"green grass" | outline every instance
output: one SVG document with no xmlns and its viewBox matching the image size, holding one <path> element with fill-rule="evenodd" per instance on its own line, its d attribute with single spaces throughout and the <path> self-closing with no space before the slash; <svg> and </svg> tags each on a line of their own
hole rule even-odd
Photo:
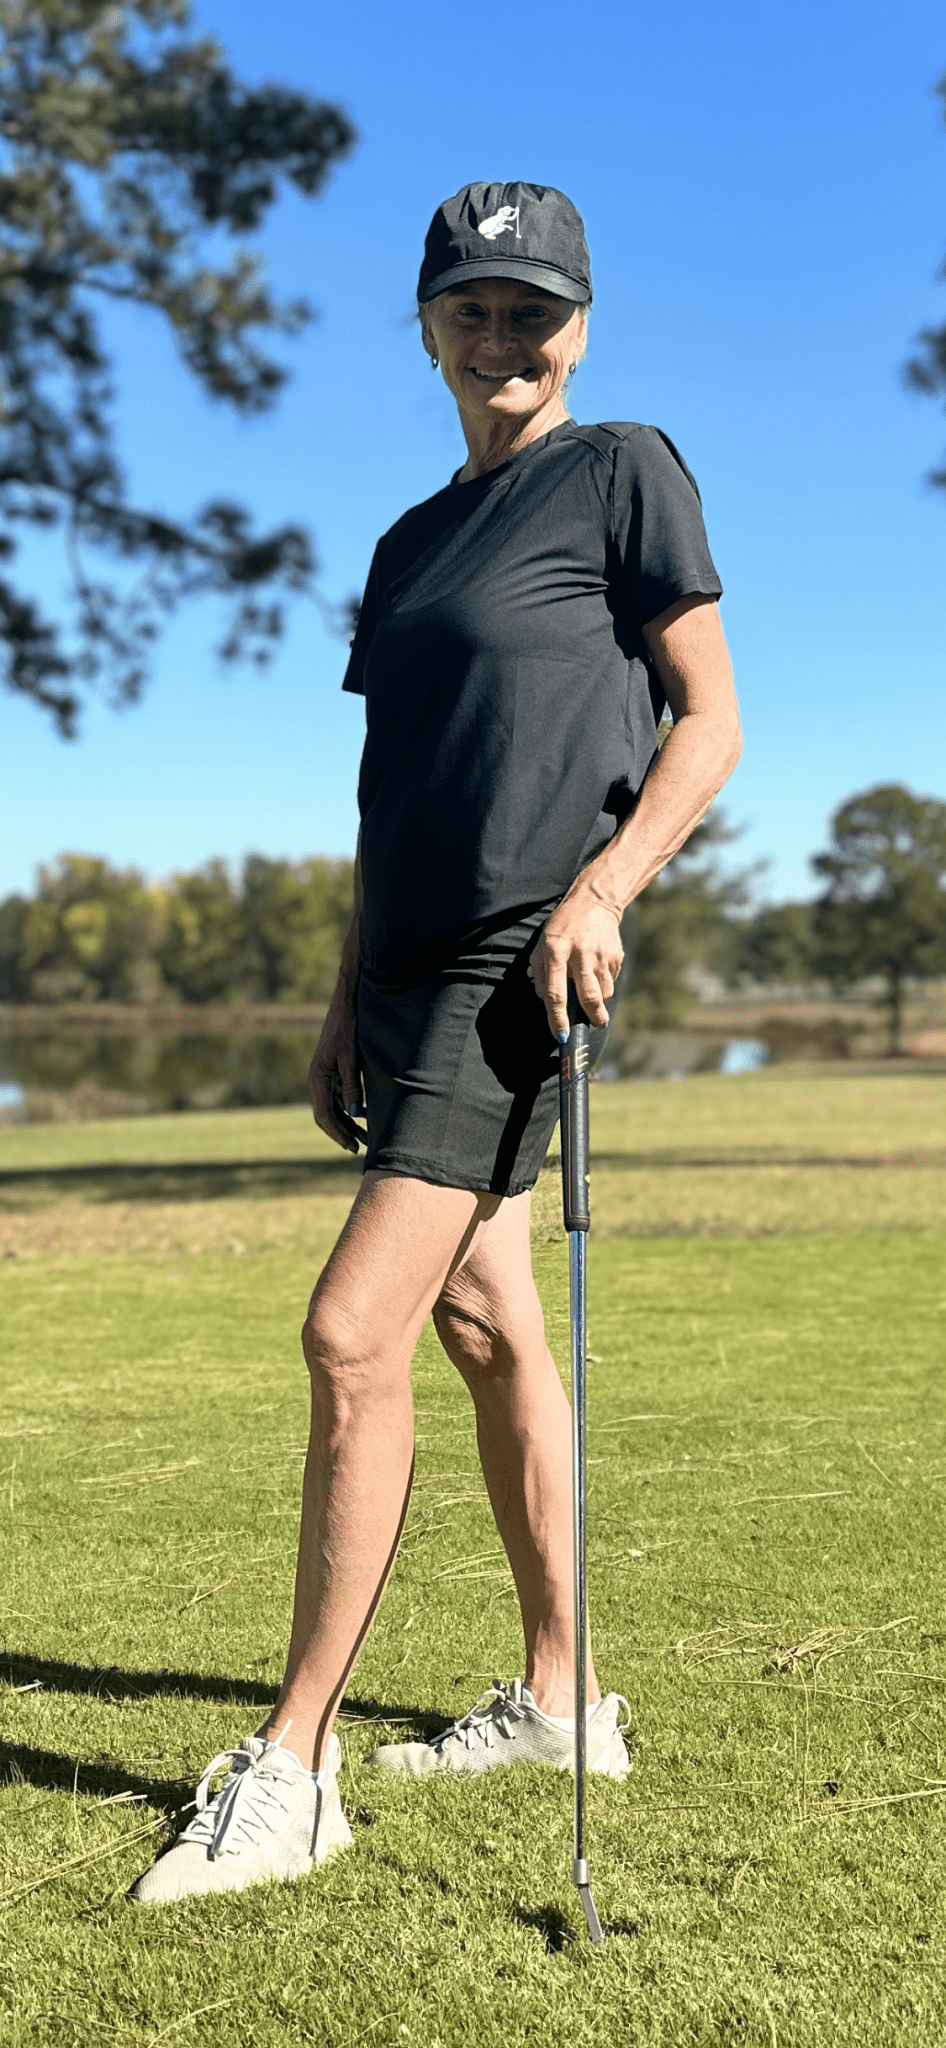
<svg viewBox="0 0 946 2048">
<path fill-rule="evenodd" d="M 417 1356 L 418 1481 L 399 1563 L 340 1723 L 354 1849 L 305 1883 L 141 1913 L 123 1900 L 211 1755 L 254 1725 L 278 1682 L 289 1610 L 306 1407 L 297 1331 L 309 1286 L 356 1184 L 296 1110 L 11 1130 L 0 1135 L 0 1300 L 4 1335 L 0 1475 L 4 1810 L 0 2026 L 5 2048 L 74 2042 L 468 2048 L 723 2044 L 939 2048 L 946 2030 L 946 1802 L 943 1317 L 946 1300 L 946 1117 L 939 1078 L 832 1071 L 602 1088 L 594 1092 L 589 1403 L 592 1604 L 600 1675 L 631 1698 L 636 1766 L 626 1787 L 589 1782 L 589 1843 L 596 1899 L 615 1935 L 593 1952 L 570 1883 L 570 1782 L 540 1771 L 421 1786 L 376 1777 L 362 1765 L 381 1721 L 430 1729 L 521 1663 L 515 1603 L 477 1471 L 467 1398 L 427 1332 Z M 549 1173 L 537 1199 L 537 1265 L 556 1356 L 567 1353 L 566 1257 Z"/>
</svg>

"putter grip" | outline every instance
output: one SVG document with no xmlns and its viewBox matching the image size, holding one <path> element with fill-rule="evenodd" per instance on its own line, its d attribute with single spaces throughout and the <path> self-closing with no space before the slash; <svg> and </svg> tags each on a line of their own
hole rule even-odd
<svg viewBox="0 0 946 2048">
<path fill-rule="evenodd" d="M 588 1093 L 589 1035 L 587 1022 L 572 1022 L 567 1045 L 562 1048 L 560 1056 L 560 1089 L 561 1137 L 564 1221 L 567 1232 L 588 1231 L 590 1226 L 588 1190 Z"/>
</svg>

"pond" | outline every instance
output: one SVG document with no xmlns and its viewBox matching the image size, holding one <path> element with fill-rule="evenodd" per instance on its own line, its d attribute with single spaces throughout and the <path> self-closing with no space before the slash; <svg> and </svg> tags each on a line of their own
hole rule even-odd
<svg viewBox="0 0 946 2048">
<path fill-rule="evenodd" d="M 307 1073 L 319 1034 L 318 1021 L 306 1026 L 221 1032 L 199 1029 L 176 1031 L 146 1025 L 134 1033 L 113 1028 L 99 1032 L 87 1027 L 58 1031 L 36 1028 L 0 1031 L 0 1121 L 151 1113 L 303 1103 L 308 1101 Z M 698 1067 L 735 1075 L 756 1070 L 768 1061 L 768 1048 L 759 1040 L 734 1039 L 703 1052 Z M 676 1034 L 665 1034 L 667 1060 L 647 1063 L 647 1073 L 682 1079 L 698 1065 L 694 1054 L 681 1061 Z M 598 1077 L 604 1082 L 618 1077 L 618 1068 L 605 1061 Z"/>
<path fill-rule="evenodd" d="M 748 1038 L 744 1039 L 733 1038 L 724 1046 L 717 1069 L 720 1073 L 732 1075 L 759 1071 L 769 1060 L 769 1048 L 762 1040 Z"/>
<path fill-rule="evenodd" d="M 133 1113 L 271 1105 L 307 1101 L 307 1072 L 318 1039 L 318 1024 L 305 1029 L 224 1034 L 143 1029 L 133 1034 L 84 1030 L 0 1032 L 0 1115 L 23 1113 L 39 1117 L 75 1112 L 84 1115 Z"/>
</svg>

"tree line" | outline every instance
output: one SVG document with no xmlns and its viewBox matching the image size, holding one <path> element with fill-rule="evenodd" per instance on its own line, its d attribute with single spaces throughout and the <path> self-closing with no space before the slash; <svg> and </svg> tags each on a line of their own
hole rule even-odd
<svg viewBox="0 0 946 2048">
<path fill-rule="evenodd" d="M 628 942 L 637 955 L 627 998 L 636 1023 L 675 1021 L 681 1012 L 687 963 L 713 967 L 727 984 L 804 985 L 820 982 L 839 995 L 868 980 L 882 987 L 891 1050 L 900 1050 L 907 983 L 946 975 L 946 801 L 916 795 L 901 784 L 883 784 L 851 796 L 832 814 L 829 844 L 810 858 L 821 891 L 815 898 L 747 911 L 743 907 L 751 876 L 721 879 L 714 858 L 712 819 L 704 824 L 630 912 Z"/>
<path fill-rule="evenodd" d="M 33 896 L 11 895 L 0 903 L 0 1002 L 44 1004 L 114 1002 L 144 1005 L 170 999 L 186 1003 L 323 1003 L 330 998 L 352 909 L 353 862 L 312 858 L 295 863 L 249 855 L 236 876 L 222 859 L 160 883 L 149 883 L 136 868 L 121 869 L 98 857 L 67 853 L 39 871 Z"/>
<path fill-rule="evenodd" d="M 729 987 L 827 984 L 838 993 L 871 977 L 884 988 L 892 1046 L 900 1043 L 905 987 L 909 980 L 946 974 L 946 802 L 917 796 L 901 785 L 881 785 L 851 797 L 833 813 L 829 845 L 811 859 L 821 887 L 817 898 L 753 910 L 747 906 L 753 876 L 727 872 L 722 851 L 738 835 L 713 813 L 626 915 L 623 932 L 629 966 L 623 1004 L 625 1022 L 638 1027 L 677 1023 L 692 1000 L 692 969 L 710 970 Z M 68 854 L 40 869 L 33 896 L 11 895 L 0 903 L 0 1001 L 10 1004 L 79 1002 L 324 1003 L 330 998 L 353 901 L 353 862 L 316 858 L 295 862 L 249 855 L 236 875 L 221 859 L 158 884 L 90 855 Z"/>
</svg>

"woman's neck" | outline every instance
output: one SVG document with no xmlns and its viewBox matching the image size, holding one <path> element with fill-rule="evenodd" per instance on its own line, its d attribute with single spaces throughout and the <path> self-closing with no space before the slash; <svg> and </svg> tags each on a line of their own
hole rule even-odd
<svg viewBox="0 0 946 2048">
<path fill-rule="evenodd" d="M 561 398 L 558 394 L 552 405 L 531 415 L 521 416 L 512 415 L 484 420 L 481 416 L 465 417 L 461 410 L 460 417 L 468 449 L 468 458 L 457 476 L 457 481 L 470 481 L 500 466 L 529 445 L 568 420 L 569 415 Z"/>
</svg>

